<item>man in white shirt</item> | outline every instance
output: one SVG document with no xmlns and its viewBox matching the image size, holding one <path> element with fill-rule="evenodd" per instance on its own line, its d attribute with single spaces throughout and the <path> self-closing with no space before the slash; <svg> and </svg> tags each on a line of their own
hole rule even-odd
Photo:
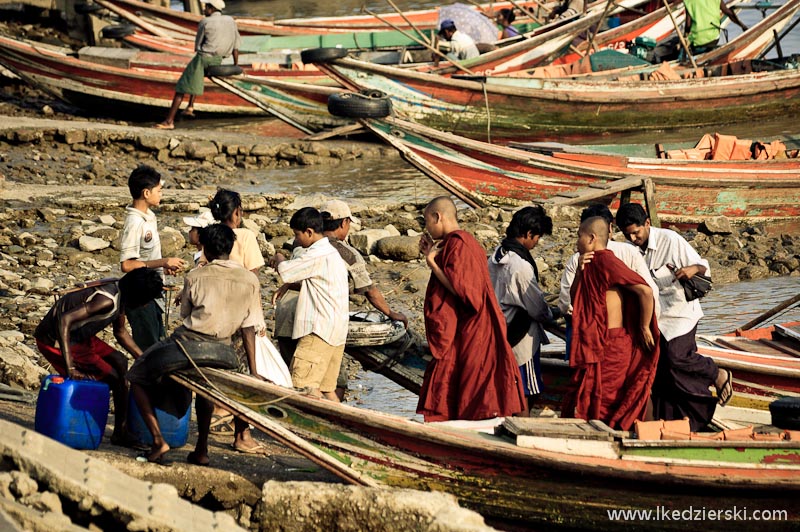
<svg viewBox="0 0 800 532">
<path fill-rule="evenodd" d="M 650 220 L 642 205 L 630 203 L 619 208 L 615 221 L 627 239 L 640 249 L 658 288 L 661 312 L 658 322 L 661 335 L 661 354 L 652 393 L 653 418 L 666 420 L 688 418 L 693 432 L 706 426 L 713 416 L 717 404 L 726 405 L 733 393 L 731 385 L 732 377 L 731 372 L 718 368 L 713 360 L 698 354 L 695 339 L 697 324 L 703 315 L 699 300 L 687 301 L 680 281 L 711 272 L 709 265 L 685 239 L 672 230 L 651 227 Z M 717 398 L 713 397 L 709 389 L 712 384 L 717 390 Z"/>
<path fill-rule="evenodd" d="M 439 36 L 446 41 L 449 41 L 449 50 L 447 57 L 456 61 L 461 61 L 474 58 L 479 55 L 479 51 L 475 43 L 471 37 L 465 33 L 457 30 L 455 23 L 450 19 L 446 19 L 441 22 Z"/>
</svg>

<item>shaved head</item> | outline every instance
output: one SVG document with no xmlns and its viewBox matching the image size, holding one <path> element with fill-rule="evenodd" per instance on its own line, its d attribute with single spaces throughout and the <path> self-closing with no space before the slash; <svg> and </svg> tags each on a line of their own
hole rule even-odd
<svg viewBox="0 0 800 532">
<path fill-rule="evenodd" d="M 608 223 L 604 218 L 597 216 L 586 219 L 586 220 L 580 224 L 579 234 L 593 235 L 597 237 L 604 248 L 607 244 L 609 237 L 609 232 Z"/>
<path fill-rule="evenodd" d="M 445 196 L 440 196 L 431 201 L 427 206 L 425 210 L 426 213 L 438 213 L 443 217 L 451 221 L 457 221 L 457 210 L 452 198 Z"/>
</svg>

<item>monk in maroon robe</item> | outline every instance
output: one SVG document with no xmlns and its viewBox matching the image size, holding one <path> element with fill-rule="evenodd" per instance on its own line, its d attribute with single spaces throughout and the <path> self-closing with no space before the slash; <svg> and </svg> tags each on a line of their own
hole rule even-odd
<svg viewBox="0 0 800 532">
<path fill-rule="evenodd" d="M 507 340 L 505 320 L 496 300 L 489 276 L 485 251 L 473 237 L 458 227 L 455 205 L 449 197 L 438 197 L 424 209 L 426 233 L 420 241 L 420 249 L 432 271 L 426 294 L 424 309 L 426 333 L 433 360 L 426 369 L 417 410 L 428 421 L 442 421 L 454 419 L 477 420 L 516 414 L 525 409 L 525 399 L 519 378 L 519 370 Z"/>
<path fill-rule="evenodd" d="M 605 248 L 608 240 L 608 223 L 596 216 L 585 221 L 579 229 L 578 248 L 581 254 L 578 271 L 571 289 L 573 305 L 573 334 L 569 365 L 574 369 L 571 392 L 566 396 L 562 410 L 562 416 L 601 420 L 615 429 L 630 430 L 636 420 L 644 420 L 647 416 L 647 407 L 658 361 L 658 329 L 654 312 L 654 298 L 652 290 L 643 279 Z"/>
</svg>

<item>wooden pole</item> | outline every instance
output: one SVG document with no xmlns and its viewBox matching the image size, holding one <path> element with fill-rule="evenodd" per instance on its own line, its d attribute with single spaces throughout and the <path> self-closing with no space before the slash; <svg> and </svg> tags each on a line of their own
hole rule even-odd
<svg viewBox="0 0 800 532">
<path fill-rule="evenodd" d="M 649 178 L 644 178 L 642 184 L 645 207 L 648 215 L 651 221 L 651 226 L 659 228 L 661 227 L 659 218 L 657 212 L 655 197 L 655 186 L 653 180 Z"/>
<path fill-rule="evenodd" d="M 598 21 L 594 31 L 591 33 L 590 37 L 587 42 L 587 51 L 594 48 L 594 41 L 596 37 L 600 30 L 600 27 L 607 15 L 610 10 L 612 5 L 614 5 L 614 0 L 608 0 L 604 9 L 603 13 L 601 17 Z"/>
<path fill-rule="evenodd" d="M 431 51 L 440 57 L 448 61 L 461 70 L 471 75 L 475 75 L 475 73 L 462 65 L 459 62 L 448 57 L 444 53 L 425 42 L 419 39 L 398 26 L 390 22 L 380 15 L 372 11 L 367 8 L 363 8 L 364 12 L 376 18 L 415 42 L 420 45 Z"/>
<path fill-rule="evenodd" d="M 432 44 L 432 40 L 429 40 L 427 36 L 420 30 L 408 19 L 403 11 L 399 9 L 395 3 L 391 0 L 387 0 L 387 2 L 403 19 L 420 37 L 422 39 L 429 44 Z"/>
<path fill-rule="evenodd" d="M 744 331 L 754 328 L 773 316 L 799 302 L 800 302 L 800 294 L 798 294 L 786 300 L 760 315 L 737 329 L 737 332 Z"/>
<path fill-rule="evenodd" d="M 694 68 L 697 68 L 697 65 L 692 54 L 689 46 L 685 39 L 681 30 L 669 6 L 668 0 L 662 0 L 663 3 L 676 31 L 677 35 L 682 46 L 686 52 L 689 59 Z"/>
<path fill-rule="evenodd" d="M 172 36 L 163 30 L 149 23 L 140 17 L 103 0 L 96 0 L 96 3 L 115 13 L 136 25 L 152 33 L 157 36 L 165 38 L 173 38 Z"/>
<path fill-rule="evenodd" d="M 541 18 L 536 16 L 518 3 L 514 0 L 508 0 L 512 5 L 518 9 L 527 16 L 536 22 L 544 25 L 546 23 Z M 580 50 L 574 45 L 570 43 L 569 49 L 582 57 L 585 57 L 586 53 Z"/>
</svg>

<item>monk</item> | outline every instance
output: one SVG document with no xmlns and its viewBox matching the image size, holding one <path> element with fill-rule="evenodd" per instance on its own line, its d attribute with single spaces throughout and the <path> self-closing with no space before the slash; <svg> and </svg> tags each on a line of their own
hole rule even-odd
<svg viewBox="0 0 800 532">
<path fill-rule="evenodd" d="M 629 268 L 606 248 L 609 235 L 609 224 L 602 217 L 592 217 L 581 223 L 578 235 L 579 266 L 571 290 L 573 305 L 573 336 L 569 363 L 574 370 L 571 390 L 565 398 L 561 416 L 600 420 L 615 429 L 630 430 L 636 420 L 647 420 L 650 393 L 658 362 L 658 329 L 654 312 L 654 292 L 641 276 Z"/>
<path fill-rule="evenodd" d="M 455 204 L 449 197 L 441 196 L 430 202 L 424 212 L 426 234 L 421 238 L 419 247 L 432 271 L 424 303 L 426 334 L 433 360 L 426 369 L 417 410 L 427 421 L 442 421 L 454 419 L 477 420 L 516 414 L 525 410 L 526 403 L 520 381 L 519 369 L 507 340 L 505 320 L 497 302 L 489 276 L 486 253 L 474 237 L 459 228 Z"/>
</svg>

